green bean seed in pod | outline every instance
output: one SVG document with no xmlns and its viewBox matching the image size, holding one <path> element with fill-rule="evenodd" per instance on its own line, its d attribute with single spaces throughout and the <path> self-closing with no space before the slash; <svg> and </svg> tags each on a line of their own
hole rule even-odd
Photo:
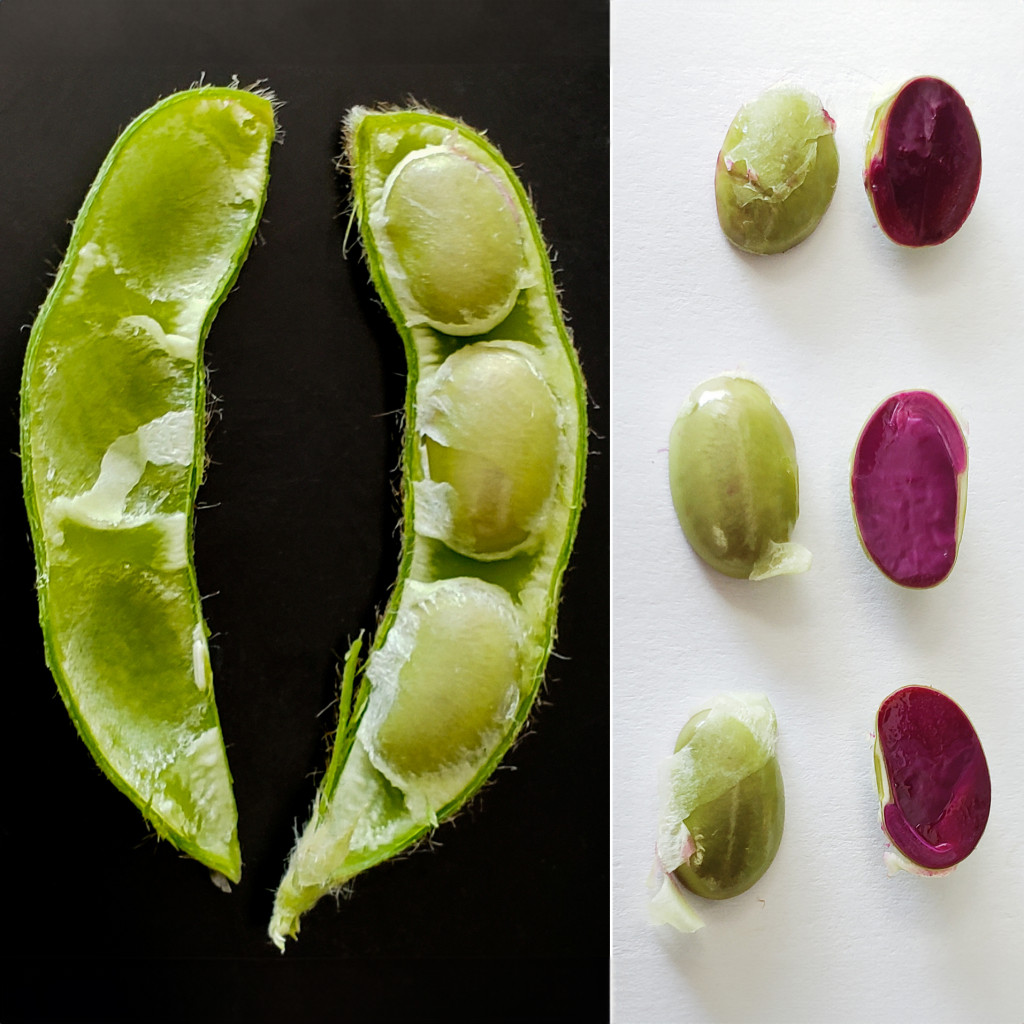
<svg viewBox="0 0 1024 1024">
<path fill-rule="evenodd" d="M 415 151 L 396 166 L 385 186 L 383 201 L 384 228 L 400 277 L 427 324 L 451 335 L 483 334 L 507 317 L 524 282 L 525 262 L 522 237 L 523 227 L 514 197 L 497 175 L 458 149 L 439 146 Z"/>
<path fill-rule="evenodd" d="M 452 353 L 429 383 L 421 386 L 418 405 L 429 476 L 416 484 L 420 533 L 442 540 L 459 553 L 482 560 L 508 557 L 528 544 L 553 490 L 557 472 L 559 424 L 554 396 L 529 357 L 530 346 L 514 342 L 478 342 Z"/>
<path fill-rule="evenodd" d="M 704 898 L 720 900 L 737 896 L 752 887 L 768 870 L 780 846 L 784 826 L 785 808 L 783 780 L 776 755 L 777 721 L 768 697 L 757 694 L 724 694 L 716 697 L 686 723 L 679 735 L 673 756 L 662 763 L 660 782 L 661 819 L 657 844 L 657 866 L 665 878 L 651 908 L 654 923 L 669 923 L 683 931 L 694 931 L 702 923 L 683 898 L 679 885 Z"/>
<path fill-rule="evenodd" d="M 669 476 L 673 502 L 682 530 L 696 553 L 711 566 L 730 577 L 758 580 L 780 574 L 804 572 L 810 567 L 810 551 L 789 539 L 799 514 L 798 473 L 794 440 L 788 424 L 763 387 L 742 377 L 720 376 L 701 383 L 693 392 L 673 425 L 669 441 Z"/>
<path fill-rule="evenodd" d="M 519 624 L 506 591 L 476 579 L 457 579 L 417 588 L 420 593 L 408 602 L 402 628 L 393 632 L 367 671 L 377 686 L 366 720 L 368 743 L 385 773 L 405 780 L 440 772 L 477 757 L 500 738 L 519 706 Z"/>
<path fill-rule="evenodd" d="M 552 649 L 561 584 L 580 516 L 587 451 L 586 394 L 576 354 L 560 311 L 548 252 L 522 182 L 491 142 L 456 119 L 423 109 L 377 110 L 356 107 L 345 118 L 345 166 L 351 169 L 354 209 L 370 276 L 402 339 L 408 364 L 402 466 L 402 553 L 397 578 L 364 661 L 362 637 L 353 641 L 341 673 L 338 722 L 330 762 L 276 894 L 269 934 L 279 949 L 298 932 L 301 916 L 319 900 L 370 868 L 405 851 L 465 805 L 491 776 L 529 717 Z"/>
</svg>

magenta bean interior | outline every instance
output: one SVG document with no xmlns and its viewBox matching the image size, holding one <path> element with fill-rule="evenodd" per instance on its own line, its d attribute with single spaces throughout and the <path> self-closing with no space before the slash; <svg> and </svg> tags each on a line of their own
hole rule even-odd
<svg viewBox="0 0 1024 1024">
<path fill-rule="evenodd" d="M 877 745 L 888 779 L 890 799 L 883 807 L 883 827 L 893 844 L 907 859 L 928 870 L 939 870 L 956 865 L 973 851 L 984 831 L 989 816 L 991 791 L 989 771 L 979 738 L 966 715 L 955 702 L 937 690 L 921 686 L 910 686 L 897 691 L 882 702 L 877 715 Z"/>
<path fill-rule="evenodd" d="M 851 477 L 851 493 L 857 529 L 866 552 L 886 576 L 905 587 L 931 588 L 946 578 L 955 563 L 965 498 L 967 459 L 966 441 L 954 416 L 940 398 L 928 391 L 908 391 L 891 396 L 874 412 L 863 429 L 854 454 Z"/>
<path fill-rule="evenodd" d="M 973 206 L 979 188 L 981 172 L 981 146 L 973 118 L 963 98 L 949 84 L 937 78 L 921 77 L 906 83 L 888 104 L 872 140 L 865 171 L 865 185 L 881 227 L 894 242 L 909 246 L 936 245 L 948 239 L 962 226 Z"/>
</svg>

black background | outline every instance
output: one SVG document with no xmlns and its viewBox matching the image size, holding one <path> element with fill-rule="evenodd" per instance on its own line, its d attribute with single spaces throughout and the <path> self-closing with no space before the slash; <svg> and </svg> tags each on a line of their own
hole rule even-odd
<svg viewBox="0 0 1024 1024">
<path fill-rule="evenodd" d="M 608 12 L 606 0 L 500 3 L 477 0 L 207 2 L 203 0 L 0 0 L 0 492 L 5 610 L 2 875 L 8 945 L 0 988 L 0 1021 L 26 1021 L 597 1020 L 608 1017 L 609 917 Z M 334 724 L 335 664 L 353 634 L 372 627 L 397 567 L 399 410 L 404 396 L 404 358 L 398 336 L 376 301 L 354 244 L 345 259 L 346 179 L 334 172 L 341 116 L 349 106 L 412 98 L 488 131 L 532 191 L 588 381 L 592 436 L 585 512 L 565 588 L 555 655 L 529 728 L 480 796 L 424 848 L 367 872 L 339 905 L 328 898 L 303 919 L 301 936 L 282 957 L 265 937 L 273 896 L 297 824 L 305 822 Z M 18 389 L 29 326 L 46 293 L 80 203 L 118 131 L 159 98 L 201 78 L 213 84 L 265 82 L 284 102 L 260 237 L 211 330 L 205 349 L 214 411 L 208 435 L 209 469 L 197 513 L 196 562 L 212 644 L 217 699 L 234 776 L 244 865 L 242 881 L 229 896 L 214 888 L 202 867 L 155 838 L 134 806 L 102 776 L 76 734 L 44 662 L 18 459 Z"/>
</svg>

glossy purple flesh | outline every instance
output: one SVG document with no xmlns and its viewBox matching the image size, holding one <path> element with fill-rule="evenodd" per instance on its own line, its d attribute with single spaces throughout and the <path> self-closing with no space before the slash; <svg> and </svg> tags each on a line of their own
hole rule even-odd
<svg viewBox="0 0 1024 1024">
<path fill-rule="evenodd" d="M 908 246 L 918 247 L 943 243 L 960 229 L 974 205 L 981 177 L 981 146 L 973 118 L 963 98 L 949 84 L 937 78 L 923 77 L 908 81 L 884 109 L 870 145 L 864 178 L 865 186 L 881 228 L 894 242 Z"/>
<path fill-rule="evenodd" d="M 908 391 L 891 396 L 874 412 L 863 429 L 855 449 L 851 475 L 851 493 L 857 529 L 866 552 L 886 576 L 905 587 L 925 588 L 939 584 L 950 572 L 956 559 L 966 487 L 967 453 L 965 438 L 954 416 L 940 398 L 928 391 Z"/>
<path fill-rule="evenodd" d="M 909 686 L 883 700 L 877 715 L 877 745 L 889 782 L 890 802 L 883 806 L 883 828 L 894 846 L 910 861 L 928 870 L 940 870 L 953 867 L 972 852 L 984 832 L 989 815 L 991 796 L 989 771 L 980 741 L 968 718 L 956 703 L 938 691 L 924 686 Z"/>
</svg>

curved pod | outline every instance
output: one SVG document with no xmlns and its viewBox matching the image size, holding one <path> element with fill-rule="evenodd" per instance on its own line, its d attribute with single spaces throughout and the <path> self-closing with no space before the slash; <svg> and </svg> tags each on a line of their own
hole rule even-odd
<svg viewBox="0 0 1024 1024">
<path fill-rule="evenodd" d="M 346 656 L 338 733 L 327 772 L 276 895 L 270 935 L 279 947 L 298 932 L 301 914 L 352 877 L 408 847 L 465 803 L 492 773 L 527 718 L 551 650 L 562 575 L 569 557 L 581 506 L 586 450 L 585 393 L 578 362 L 559 310 L 546 250 L 525 191 L 505 160 L 483 137 L 453 119 L 421 110 L 376 111 L 355 107 L 345 121 L 345 148 L 353 179 L 354 204 L 371 276 L 404 341 L 408 364 L 403 463 L 403 548 L 398 579 L 365 662 L 360 664 L 361 640 Z"/>
<path fill-rule="evenodd" d="M 106 775 L 140 807 L 159 834 L 210 867 L 237 881 L 241 868 L 233 792 L 214 696 L 207 642 L 192 558 L 193 506 L 204 465 L 205 392 L 201 350 L 216 310 L 238 275 L 263 209 L 275 123 L 271 99 L 238 89 L 202 87 L 170 96 L 137 118 L 118 139 L 95 180 L 76 221 L 68 252 L 31 332 L 22 380 L 21 435 L 24 491 L 37 561 L 40 614 L 48 663 L 78 731 Z"/>
<path fill-rule="evenodd" d="M 900 869 L 923 875 L 947 874 L 976 848 L 987 825 L 991 801 L 991 784 L 987 763 L 978 735 L 960 707 L 946 695 L 930 687 L 908 685 L 883 700 L 876 717 L 875 770 L 880 802 L 881 827 L 896 850 L 885 855 L 891 874 Z"/>
<path fill-rule="evenodd" d="M 968 456 L 966 440 L 955 416 L 942 400 L 929 391 L 904 391 L 888 397 L 869 418 L 857 442 L 851 463 L 851 497 L 856 528 L 865 553 L 889 579 L 905 587 L 920 589 L 936 586 L 948 576 L 956 561 L 966 510 Z"/>
</svg>

